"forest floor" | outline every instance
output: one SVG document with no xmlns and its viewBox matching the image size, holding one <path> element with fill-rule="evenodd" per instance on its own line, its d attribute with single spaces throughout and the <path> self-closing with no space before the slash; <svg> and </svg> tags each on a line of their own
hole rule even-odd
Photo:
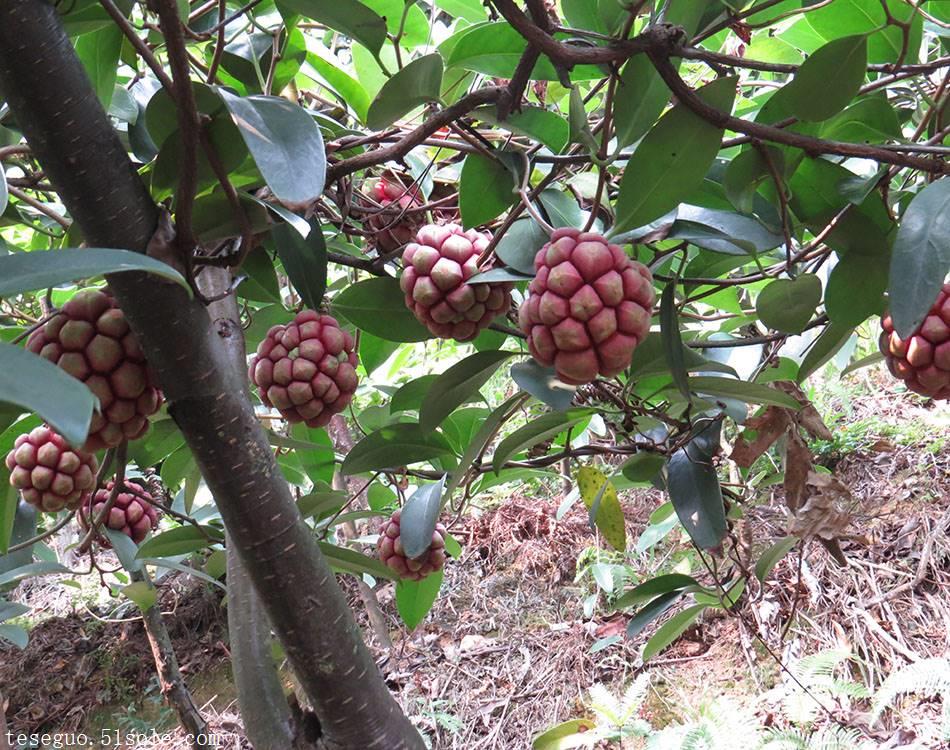
<svg viewBox="0 0 950 750">
<path fill-rule="evenodd" d="M 950 410 L 909 396 L 882 393 L 876 381 L 863 394 L 825 392 L 819 411 L 833 415 L 833 441 L 813 446 L 822 465 L 834 471 L 852 492 L 851 525 L 841 544 L 850 565 L 841 568 L 816 542 L 782 560 L 762 587 L 751 586 L 732 613 L 702 619 L 668 649 L 643 666 L 639 653 L 655 626 L 633 640 L 604 641 L 623 634 L 630 615 L 612 613 L 602 593 L 588 617 L 583 602 L 597 590 L 590 575 L 576 580 L 578 558 L 590 557 L 593 541 L 585 513 L 577 505 L 557 520 L 558 497 L 510 496 L 492 507 L 474 510 L 453 531 L 465 547 L 461 559 L 449 564 L 440 599 L 422 625 L 411 634 L 399 625 L 390 585 L 377 590 L 395 642 L 392 651 L 383 653 L 366 625 L 368 637 L 389 684 L 408 714 L 439 750 L 523 750 L 540 732 L 566 720 L 592 717 L 589 690 L 598 683 L 617 696 L 644 670 L 651 683 L 638 716 L 657 729 L 705 719 L 708 727 L 723 725 L 727 736 L 743 721 L 762 737 L 769 727 L 796 731 L 805 738 L 838 726 L 851 727 L 869 748 L 940 748 L 940 699 L 905 697 L 873 724 L 869 701 L 855 685 L 873 693 L 892 671 L 928 657 L 950 657 Z M 150 733 L 154 729 L 165 738 L 148 746 L 168 750 L 188 747 L 158 692 L 147 641 L 133 612 L 94 613 L 67 584 L 48 579 L 19 587 L 13 598 L 42 607 L 47 619 L 34 620 L 27 649 L 0 646 L 0 687 L 12 732 Z M 163 582 L 160 601 L 185 676 L 221 747 L 246 748 L 230 684 L 225 618 L 219 590 L 175 574 Z M 734 531 L 759 552 L 786 533 L 781 488 L 778 484 L 750 499 Z M 694 553 L 677 532 L 632 563 L 636 579 L 693 565 L 690 573 L 700 576 Z M 833 648 L 854 656 L 840 665 L 835 684 L 813 683 L 805 696 L 782 665 Z M 637 490 L 621 493 L 630 539 L 636 540 L 663 497 L 657 491 Z M 792 721 L 791 702 L 813 700 L 808 721 Z M 342 579 L 365 626 L 356 589 Z M 642 747 L 636 739 L 621 747 Z"/>
</svg>

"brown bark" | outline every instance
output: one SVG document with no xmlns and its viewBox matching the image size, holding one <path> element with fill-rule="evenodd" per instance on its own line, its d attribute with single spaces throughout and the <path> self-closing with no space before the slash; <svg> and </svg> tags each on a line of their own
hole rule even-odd
<svg viewBox="0 0 950 750">
<path fill-rule="evenodd" d="M 0 750 L 12 750 L 8 739 L 8 731 L 5 713 L 5 700 L 1 691 L 0 694 Z"/>
<path fill-rule="evenodd" d="M 192 747 L 201 750 L 212 747 L 208 732 L 208 726 L 194 702 L 181 674 L 171 639 L 161 614 L 158 602 L 142 613 L 143 623 L 153 656 L 158 676 L 161 693 L 169 705 L 176 711 L 181 725 L 190 735 Z M 145 582 L 152 588 L 153 584 L 142 571 L 130 573 L 131 581 Z"/>
<path fill-rule="evenodd" d="M 385 686 L 331 570 L 299 513 L 278 468 L 266 436 L 204 308 L 179 287 L 136 273 L 109 275 L 108 280 L 164 390 L 170 411 L 191 449 L 277 633 L 319 719 L 325 748 L 422 749 L 423 742 Z M 0 88 L 35 154 L 90 246 L 117 247 L 143 252 L 157 225 L 158 211 L 100 105 L 52 5 L 34 0 L 0 0 Z"/>
</svg>

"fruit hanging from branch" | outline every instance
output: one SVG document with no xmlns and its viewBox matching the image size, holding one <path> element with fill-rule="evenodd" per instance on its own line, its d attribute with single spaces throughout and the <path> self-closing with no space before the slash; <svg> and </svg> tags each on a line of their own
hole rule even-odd
<svg viewBox="0 0 950 750">
<path fill-rule="evenodd" d="M 537 274 L 529 286 L 529 297 L 519 310 L 519 325 L 526 335 L 531 353 L 540 364 L 554 367 L 560 380 L 570 384 L 585 384 L 599 376 L 612 377 L 629 367 L 635 349 L 649 333 L 652 309 L 655 299 L 650 271 L 644 266 L 630 259 L 618 245 L 611 244 L 601 235 L 563 227 L 553 233 L 551 239 L 536 255 L 534 264 Z"/>
<path fill-rule="evenodd" d="M 321 427 L 328 424 L 333 415 L 342 412 L 352 399 L 358 384 L 357 369 L 358 361 L 351 335 L 342 330 L 335 318 L 308 309 L 297 314 L 292 323 L 271 327 L 249 365 L 249 378 L 258 387 L 261 400 L 269 407 L 276 408 L 289 423 L 303 422 L 309 427 Z"/>
<path fill-rule="evenodd" d="M 421 223 L 420 214 L 406 213 L 409 209 L 417 208 L 422 205 L 416 187 L 407 188 L 396 179 L 383 176 L 372 186 L 371 193 L 373 200 L 383 208 L 370 214 L 367 221 L 369 227 L 376 231 L 375 239 L 376 247 L 381 254 L 392 253 L 413 240 L 416 230 Z"/>
<path fill-rule="evenodd" d="M 153 504 L 151 494 L 137 484 L 133 487 L 128 483 L 116 495 L 115 500 L 102 522 L 103 527 L 117 531 L 132 539 L 137 544 L 142 542 L 150 532 L 158 526 L 159 512 Z M 105 508 L 114 488 L 114 481 L 110 480 L 106 485 L 80 506 L 78 517 L 81 527 L 87 531 Z M 107 537 L 101 533 L 97 533 L 95 539 L 102 546 L 108 548 L 112 546 Z"/>
<path fill-rule="evenodd" d="M 124 440 L 136 440 L 146 433 L 149 425 L 148 417 L 154 414 L 162 404 L 162 395 L 155 383 L 139 344 L 124 315 L 111 295 L 100 289 L 87 289 L 79 292 L 64 304 L 63 309 L 30 335 L 26 345 L 29 350 L 51 361 L 86 385 L 99 400 L 99 410 L 93 414 L 84 450 L 95 451 L 116 446 Z"/>
<path fill-rule="evenodd" d="M 950 283 L 944 285 L 936 300 L 921 324 L 908 338 L 902 339 L 895 330 L 889 314 L 882 318 L 882 332 L 879 340 L 880 348 L 890 372 L 896 377 L 904 381 L 911 391 L 936 399 L 950 399 Z"/>
<path fill-rule="evenodd" d="M 497 317 L 508 312 L 511 304 L 511 283 L 468 283 L 471 278 L 490 267 L 478 267 L 478 261 L 491 239 L 489 235 L 472 230 L 465 231 L 457 224 L 429 225 L 422 228 L 403 253 L 403 272 L 400 282 L 407 306 L 424 326 L 437 337 L 463 342 L 472 340 Z"/>
<path fill-rule="evenodd" d="M 400 521 L 401 511 L 397 510 L 381 525 L 377 549 L 380 560 L 403 579 L 410 580 L 420 580 L 444 567 L 446 558 L 445 547 L 446 528 L 442 523 L 436 524 L 432 537 L 431 546 L 418 558 L 408 558 L 405 554 L 401 539 Z"/>
<path fill-rule="evenodd" d="M 97 460 L 92 453 L 70 447 L 64 438 L 49 427 L 44 425 L 18 437 L 6 458 L 6 466 L 10 473 L 10 484 L 19 491 L 24 500 L 45 512 L 58 512 L 64 509 L 75 510 L 88 499 L 96 484 Z"/>
</svg>

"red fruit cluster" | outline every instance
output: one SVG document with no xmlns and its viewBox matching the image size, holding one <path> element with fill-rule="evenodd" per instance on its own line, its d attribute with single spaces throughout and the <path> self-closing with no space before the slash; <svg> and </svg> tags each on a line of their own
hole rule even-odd
<svg viewBox="0 0 950 750">
<path fill-rule="evenodd" d="M 95 456 L 88 452 L 71 448 L 62 436 L 46 426 L 39 426 L 29 433 L 18 436 L 4 463 L 10 472 L 10 484 L 19 491 L 24 500 L 45 512 L 57 512 L 64 509 L 75 510 L 86 500 L 95 486 L 98 465 Z"/>
<path fill-rule="evenodd" d="M 149 501 L 153 498 L 145 489 L 135 484 L 133 493 L 127 484 L 116 496 L 115 500 L 101 526 L 120 532 L 129 537 L 137 544 L 142 542 L 149 533 L 157 527 L 159 516 L 157 509 Z M 83 529 L 88 530 L 92 522 L 99 517 L 106 505 L 114 487 L 114 481 L 110 480 L 105 487 L 96 492 L 92 498 L 81 506 L 78 518 Z M 112 547 L 104 534 L 98 534 L 96 539 L 103 547 Z"/>
<path fill-rule="evenodd" d="M 551 239 L 535 256 L 536 276 L 529 285 L 529 297 L 519 310 L 519 325 L 527 336 L 530 352 L 540 364 L 554 367 L 560 380 L 570 384 L 582 384 L 594 380 L 597 375 L 611 377 L 625 370 L 630 364 L 634 350 L 649 333 L 652 308 L 655 300 L 651 274 L 645 266 L 630 259 L 618 245 L 610 244 L 600 235 L 563 227 L 555 231 Z"/>
<path fill-rule="evenodd" d="M 31 334 L 26 345 L 29 350 L 53 362 L 86 385 L 99 399 L 100 411 L 93 414 L 88 437 L 83 449 L 93 451 L 116 446 L 124 440 L 135 440 L 148 430 L 148 418 L 161 406 L 162 396 L 155 384 L 137 340 L 131 331 L 124 315 L 110 295 L 101 290 L 90 289 L 78 292 L 65 304 L 60 312 Z"/>
<path fill-rule="evenodd" d="M 372 188 L 372 197 L 384 210 L 369 214 L 368 225 L 376 232 L 375 239 L 378 250 L 383 253 L 394 252 L 411 241 L 419 224 L 418 214 L 404 213 L 409 209 L 421 206 L 416 189 L 407 188 L 397 181 L 380 178 Z"/>
<path fill-rule="evenodd" d="M 901 339 L 895 331 L 890 315 L 886 315 L 882 320 L 882 330 L 879 345 L 891 374 L 905 382 L 910 390 L 935 399 L 950 399 L 950 283 L 943 285 L 942 289 L 921 325 L 906 339 Z"/>
<path fill-rule="evenodd" d="M 268 406 L 276 408 L 288 422 L 304 422 L 310 427 L 324 427 L 334 414 L 341 412 L 350 403 L 358 384 L 356 369 L 358 364 L 352 336 L 341 329 L 335 318 L 309 310 L 299 312 L 291 323 L 272 327 L 258 348 L 249 368 L 249 377 L 258 388 L 261 400 Z"/>
<path fill-rule="evenodd" d="M 401 511 L 397 510 L 380 528 L 380 535 L 377 547 L 379 558 L 385 565 L 394 571 L 403 579 L 418 581 L 443 568 L 446 560 L 445 545 L 446 528 L 439 522 L 433 531 L 431 545 L 420 557 L 413 559 L 406 556 L 401 542 L 400 525 Z"/>
<path fill-rule="evenodd" d="M 473 230 L 464 231 L 458 224 L 426 225 L 418 233 L 414 242 L 410 243 L 403 253 L 404 270 L 400 282 L 407 306 L 421 323 L 437 337 L 454 339 L 461 342 L 472 340 L 498 316 L 507 313 L 511 303 L 511 283 L 487 283 L 469 284 L 468 280 L 487 268 L 479 268 L 476 263 L 490 241 L 490 236 Z"/>
</svg>

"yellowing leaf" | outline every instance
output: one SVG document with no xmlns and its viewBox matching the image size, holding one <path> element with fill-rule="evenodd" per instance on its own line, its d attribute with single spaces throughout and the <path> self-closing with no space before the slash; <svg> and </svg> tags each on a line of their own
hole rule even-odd
<svg viewBox="0 0 950 750">
<path fill-rule="evenodd" d="M 615 488 L 604 473 L 594 467 L 583 467 L 578 471 L 577 481 L 581 496 L 593 519 L 595 525 L 611 546 L 620 551 L 624 551 L 626 547 L 626 539 L 624 517 Z"/>
</svg>

